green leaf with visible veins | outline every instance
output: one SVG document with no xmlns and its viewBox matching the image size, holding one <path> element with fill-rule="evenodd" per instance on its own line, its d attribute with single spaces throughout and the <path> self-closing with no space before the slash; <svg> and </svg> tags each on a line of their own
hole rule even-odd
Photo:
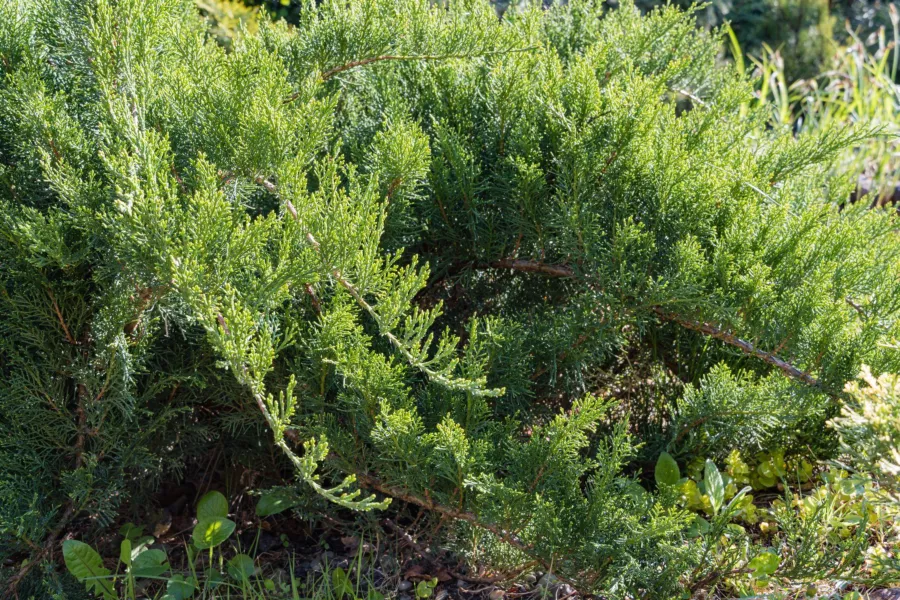
<svg viewBox="0 0 900 600">
<path fill-rule="evenodd" d="M 131 568 L 132 575 L 136 577 L 157 577 L 169 569 L 169 565 L 166 561 L 167 557 L 164 551 L 157 549 L 147 549 L 134 557 Z"/>
<path fill-rule="evenodd" d="M 721 474 L 716 466 L 711 460 L 707 460 L 705 464 L 705 472 L 704 476 L 706 491 L 709 497 L 712 506 L 715 513 L 718 513 L 724 502 L 724 483 Z"/>
<path fill-rule="evenodd" d="M 262 494 L 256 507 L 256 513 L 258 517 L 265 517 L 277 514 L 295 506 L 299 504 L 300 500 L 297 495 L 285 490 L 276 490 Z"/>
<path fill-rule="evenodd" d="M 677 463 L 671 455 L 666 452 L 662 452 L 659 457 L 655 469 L 655 479 L 658 486 L 663 485 L 673 486 L 677 484 L 680 479 L 680 470 Z"/>
<path fill-rule="evenodd" d="M 228 514 L 228 503 L 224 495 L 217 491 L 210 491 L 201 498 L 197 506 L 197 517 L 199 521 L 215 519 L 216 518 L 226 518 Z"/>
<path fill-rule="evenodd" d="M 237 525 L 234 522 L 226 518 L 213 518 L 198 521 L 197 525 L 195 526 L 192 539 L 195 546 L 199 549 L 207 549 L 215 547 L 227 540 Z"/>
<path fill-rule="evenodd" d="M 105 578 L 110 576 L 110 571 L 104 567 L 100 556 L 90 545 L 74 540 L 68 540 L 62 543 L 64 561 L 68 570 L 80 582 L 85 583 L 87 589 L 101 595 L 105 599 L 114 600 L 118 599 L 111 580 Z"/>
</svg>

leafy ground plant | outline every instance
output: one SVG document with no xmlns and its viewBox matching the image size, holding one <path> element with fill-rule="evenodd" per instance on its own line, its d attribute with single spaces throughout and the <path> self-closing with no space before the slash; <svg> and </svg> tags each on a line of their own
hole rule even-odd
<svg viewBox="0 0 900 600">
<path fill-rule="evenodd" d="M 185 545 L 185 564 L 183 568 L 174 568 L 162 546 L 151 536 L 143 534 L 143 528 L 127 523 L 120 531 L 120 552 L 114 573 L 107 567 L 101 555 L 88 544 L 75 540 L 64 540 L 62 548 L 66 568 L 88 591 L 105 600 L 134 600 L 140 597 L 152 597 L 161 600 L 211 599 L 242 598 L 246 599 L 299 598 L 301 590 L 319 598 L 358 598 L 360 590 L 360 581 L 352 582 L 343 568 L 326 568 L 323 577 L 330 585 L 318 581 L 300 582 L 291 571 L 288 581 L 277 581 L 259 574 L 260 568 L 255 559 L 229 544 L 236 524 L 228 518 L 228 502 L 220 492 L 210 491 L 198 501 L 196 520 L 190 540 Z M 371 600 L 383 600 L 373 588 L 365 598 Z"/>
</svg>

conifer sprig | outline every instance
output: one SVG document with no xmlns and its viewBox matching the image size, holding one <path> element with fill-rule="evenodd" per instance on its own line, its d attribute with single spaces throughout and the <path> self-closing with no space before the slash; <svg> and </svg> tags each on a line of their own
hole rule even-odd
<svg viewBox="0 0 900 600">
<path fill-rule="evenodd" d="M 711 555 L 728 523 L 716 521 L 714 534 L 692 536 L 693 515 L 643 473 L 664 448 L 681 463 L 773 449 L 829 457 L 837 445 L 821 432 L 838 407 L 826 390 L 840 389 L 867 362 L 875 374 L 900 371 L 900 246 L 896 215 L 846 204 L 851 185 L 822 166 L 865 133 L 849 128 L 798 136 L 764 126 L 764 113 L 747 108 L 752 85 L 717 60 L 717 34 L 697 30 L 692 16 L 670 7 L 643 15 L 628 1 L 610 13 L 588 0 L 543 9 L 529 5 L 500 19 L 485 0 L 322 1 L 304 11 L 297 28 L 268 23 L 220 48 L 188 0 L 35 0 L 0 5 L 0 555 L 36 554 L 74 524 L 110 525 L 127 502 L 141 503 L 163 479 L 182 476 L 192 457 L 225 451 L 231 461 L 266 473 L 349 509 L 372 510 L 388 504 L 359 488 L 415 504 L 453 520 L 441 541 L 458 549 L 475 538 L 488 555 L 537 561 L 589 594 L 674 597 L 746 564 L 750 555 Z M 732 528 L 735 548 L 755 548 Z M 850 559 L 843 575 L 862 567 Z"/>
</svg>

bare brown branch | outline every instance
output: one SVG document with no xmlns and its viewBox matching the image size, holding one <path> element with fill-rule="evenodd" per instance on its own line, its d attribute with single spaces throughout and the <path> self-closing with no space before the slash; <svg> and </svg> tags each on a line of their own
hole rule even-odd
<svg viewBox="0 0 900 600">
<path fill-rule="evenodd" d="M 675 313 L 668 312 L 659 307 L 654 307 L 654 311 L 661 319 L 677 323 L 686 328 L 703 334 L 738 348 L 743 352 L 774 366 L 790 377 L 816 388 L 823 388 L 821 382 L 810 374 L 790 364 L 772 352 L 767 352 L 740 338 L 730 332 L 708 323 L 691 319 Z M 547 264 L 535 261 L 506 259 L 491 263 L 491 268 L 508 269 L 523 272 L 536 273 L 551 277 L 568 278 L 576 276 L 574 272 L 569 266 Z"/>
<path fill-rule="evenodd" d="M 677 323 L 686 328 L 714 338 L 736 347 L 746 354 L 753 356 L 776 367 L 789 376 L 808 385 L 818 388 L 822 387 L 821 382 L 814 377 L 783 360 L 776 355 L 757 348 L 749 342 L 739 338 L 733 334 L 711 324 L 690 319 L 674 313 L 667 312 L 657 306 L 654 311 L 662 319 Z"/>
<path fill-rule="evenodd" d="M 320 302 L 316 293 L 311 283 L 304 284 L 304 288 L 307 294 L 310 298 L 314 309 L 316 313 L 321 315 L 322 311 Z"/>
<path fill-rule="evenodd" d="M 264 188 L 270 193 L 274 194 L 277 192 L 277 188 L 274 184 L 263 177 L 258 175 L 255 180 L 257 184 L 261 185 Z M 288 200 L 287 204 L 292 210 L 293 207 Z M 296 215 L 296 211 L 292 211 Z"/>
<path fill-rule="evenodd" d="M 66 324 L 56 300 L 50 288 L 46 288 L 48 295 L 51 300 L 53 309 L 62 328 L 69 344 L 76 345 L 77 343 Z"/>
<path fill-rule="evenodd" d="M 508 269 L 516 271 L 542 274 L 546 276 L 561 278 L 569 278 L 574 277 L 575 273 L 571 268 L 563 265 L 557 265 L 547 264 L 535 261 L 518 259 L 504 259 L 490 263 L 491 268 L 500 269 Z"/>
<path fill-rule="evenodd" d="M 321 80 L 326 81 L 341 73 L 354 68 L 385 61 L 404 61 L 419 60 L 423 61 L 438 60 L 456 58 L 465 58 L 469 55 L 414 55 L 410 56 L 402 55 L 381 55 L 369 57 L 348 62 L 330 69 L 321 74 Z M 286 98 L 283 103 L 291 103 L 302 95 L 304 91 L 297 91 Z"/>
<path fill-rule="evenodd" d="M 362 486 L 374 490 L 391 497 L 458 520 L 464 521 L 493 534 L 500 539 L 538 562 L 549 572 L 553 572 L 553 565 L 539 556 L 535 556 L 532 546 L 514 534 L 505 530 L 497 525 L 484 522 L 473 513 L 448 507 L 437 503 L 430 499 L 421 498 L 402 488 L 388 485 L 367 474 L 357 474 L 357 482 Z M 561 581 L 578 588 L 573 582 L 556 574 Z"/>
<path fill-rule="evenodd" d="M 75 515 L 76 511 L 70 500 L 66 509 L 54 528 L 46 539 L 42 548 L 33 555 L 30 560 L 21 565 L 19 571 L 8 580 L 6 589 L 8 596 L 18 598 L 18 593 L 17 589 L 19 584 L 31 570 L 35 566 L 39 565 L 45 557 L 52 555 L 54 547 L 65 528 Z"/>
<path fill-rule="evenodd" d="M 494 51 L 456 54 L 434 55 L 397 55 L 387 54 L 368 57 L 351 61 L 324 71 L 320 77 L 322 81 L 326 81 L 341 73 L 354 68 L 385 61 L 430 61 L 456 59 L 463 59 L 487 56 L 508 54 L 535 50 L 538 46 L 528 46 L 528 47 Z M 302 95 L 303 91 L 297 91 L 286 98 L 282 103 L 290 103 Z"/>
</svg>

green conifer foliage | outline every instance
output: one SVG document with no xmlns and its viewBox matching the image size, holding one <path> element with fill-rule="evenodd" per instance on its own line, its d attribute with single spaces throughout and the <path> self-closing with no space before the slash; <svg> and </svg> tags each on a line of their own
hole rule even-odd
<svg viewBox="0 0 900 600">
<path fill-rule="evenodd" d="M 519 11 L 502 21 L 483 0 L 456 0 L 436 6 L 426 0 L 325 1 L 302 12 L 298 27 L 269 23 L 221 48 L 187 0 L 11 0 L 0 8 L 0 552 L 11 554 L 51 543 L 76 518 L 109 524 L 123 503 L 184 470 L 191 456 L 218 446 L 235 462 L 271 471 L 271 443 L 282 449 L 281 475 L 344 507 L 372 511 L 394 498 L 418 504 L 477 529 L 524 561 L 534 560 L 588 591 L 676 593 L 709 557 L 703 545 L 685 532 L 692 519 L 666 495 L 639 488 L 642 462 L 666 448 L 678 458 L 724 457 L 734 447 L 755 451 L 772 444 L 827 452 L 834 444 L 821 434 L 845 383 L 866 363 L 878 372 L 898 370 L 900 275 L 896 218 L 885 212 L 840 206 L 851 186 L 824 176 L 820 165 L 868 132 L 847 129 L 794 139 L 788 132 L 764 130 L 761 116 L 746 112 L 750 84 L 715 62 L 718 40 L 695 29 L 690 15 L 668 8 L 643 16 L 629 4 L 607 15 L 590 1 Z M 632 353 L 680 383 L 642 410 L 613 389 L 595 385 Z"/>
</svg>

